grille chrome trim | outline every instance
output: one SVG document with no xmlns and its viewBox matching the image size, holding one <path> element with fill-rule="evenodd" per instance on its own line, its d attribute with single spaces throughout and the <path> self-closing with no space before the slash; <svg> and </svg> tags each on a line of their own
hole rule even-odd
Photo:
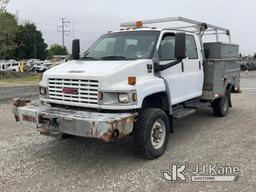
<svg viewBox="0 0 256 192">
<path fill-rule="evenodd" d="M 48 78 L 48 83 L 49 99 L 57 101 L 63 101 L 76 103 L 89 104 L 98 104 L 99 81 L 95 80 L 88 80 L 70 79 L 52 78 Z M 63 88 L 74 88 L 78 89 L 78 94 L 67 94 L 63 92 Z"/>
</svg>

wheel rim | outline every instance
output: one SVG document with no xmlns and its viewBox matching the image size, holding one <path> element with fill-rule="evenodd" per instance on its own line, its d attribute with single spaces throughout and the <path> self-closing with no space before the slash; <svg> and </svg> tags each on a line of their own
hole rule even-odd
<svg viewBox="0 0 256 192">
<path fill-rule="evenodd" d="M 160 119 L 159 119 L 155 121 L 152 127 L 151 132 L 151 143 L 154 149 L 160 149 L 163 145 L 165 140 L 166 132 L 166 127 L 164 121 Z"/>
</svg>

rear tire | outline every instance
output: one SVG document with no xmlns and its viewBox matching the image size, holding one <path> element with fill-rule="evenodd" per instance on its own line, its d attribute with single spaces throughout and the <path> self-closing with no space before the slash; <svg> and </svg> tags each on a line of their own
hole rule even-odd
<svg viewBox="0 0 256 192">
<path fill-rule="evenodd" d="M 169 120 L 167 114 L 163 111 L 159 109 L 151 108 L 143 110 L 139 113 L 139 115 L 136 124 L 134 134 L 134 144 L 135 148 L 139 154 L 140 155 L 145 158 L 148 159 L 152 160 L 160 157 L 165 151 L 166 150 L 169 138 L 170 130 L 170 125 Z"/>
<path fill-rule="evenodd" d="M 220 98 L 219 98 L 215 100 L 214 101 L 212 107 L 213 105 L 213 111 L 215 115 L 215 116 L 222 117 L 226 116 L 228 114 L 230 105 L 230 93 L 227 89 L 225 95 Z"/>
</svg>

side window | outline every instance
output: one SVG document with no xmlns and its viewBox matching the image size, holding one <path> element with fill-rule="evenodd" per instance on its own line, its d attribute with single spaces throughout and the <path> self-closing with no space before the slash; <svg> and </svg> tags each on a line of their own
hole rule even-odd
<svg viewBox="0 0 256 192">
<path fill-rule="evenodd" d="M 198 53 L 196 43 L 194 37 L 191 35 L 187 35 L 186 38 L 186 45 L 187 55 L 189 59 L 198 59 Z"/>
<path fill-rule="evenodd" d="M 174 34 L 165 34 L 162 39 L 161 42 L 159 50 L 159 55 L 160 61 L 176 60 L 175 59 L 175 38 Z"/>
</svg>

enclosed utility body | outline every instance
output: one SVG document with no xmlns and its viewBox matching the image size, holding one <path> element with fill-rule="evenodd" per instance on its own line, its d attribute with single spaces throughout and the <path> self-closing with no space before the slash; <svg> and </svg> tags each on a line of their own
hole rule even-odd
<svg viewBox="0 0 256 192">
<path fill-rule="evenodd" d="M 21 99 L 15 99 L 14 108 L 16 120 L 22 122 L 25 126 L 34 128 L 42 134 L 53 136 L 73 135 L 101 139 L 107 142 L 129 135 L 133 136 L 135 149 L 145 158 L 152 159 L 160 157 L 166 150 L 170 132 L 172 132 L 172 124 L 175 119 L 181 119 L 195 112 L 202 107 L 212 107 L 215 115 L 220 116 L 226 116 L 231 106 L 231 93 L 240 92 L 240 75 L 237 60 L 239 46 L 231 44 L 231 36 L 228 29 L 205 23 L 181 17 L 172 17 L 160 19 L 123 23 L 120 31 L 110 32 L 100 37 L 86 52 L 81 58 L 79 40 L 73 40 L 72 56 L 74 60 L 54 67 L 45 72 L 39 86 L 40 98 L 40 104 L 29 104 L 27 100 Z M 207 35 L 216 35 L 216 42 L 204 44 L 203 37 Z M 219 43 L 219 35 L 226 35 L 230 43 Z M 167 23 L 165 28 L 159 28 L 149 25 L 156 25 L 160 23 Z M 186 25 L 170 26 L 170 23 L 180 22 Z"/>
<path fill-rule="evenodd" d="M 204 84 L 202 100 L 213 100 L 219 97 L 223 96 L 228 85 L 235 85 L 227 88 L 232 92 L 239 92 L 240 88 L 240 63 L 238 62 L 239 52 L 239 45 L 229 43 L 215 42 L 205 43 L 204 44 L 205 59 L 204 62 Z"/>
<path fill-rule="evenodd" d="M 216 42 L 210 42 L 202 44 L 204 47 L 205 59 L 230 59 L 237 60 L 237 59 L 239 56 L 239 45 L 230 43 Z"/>
</svg>

